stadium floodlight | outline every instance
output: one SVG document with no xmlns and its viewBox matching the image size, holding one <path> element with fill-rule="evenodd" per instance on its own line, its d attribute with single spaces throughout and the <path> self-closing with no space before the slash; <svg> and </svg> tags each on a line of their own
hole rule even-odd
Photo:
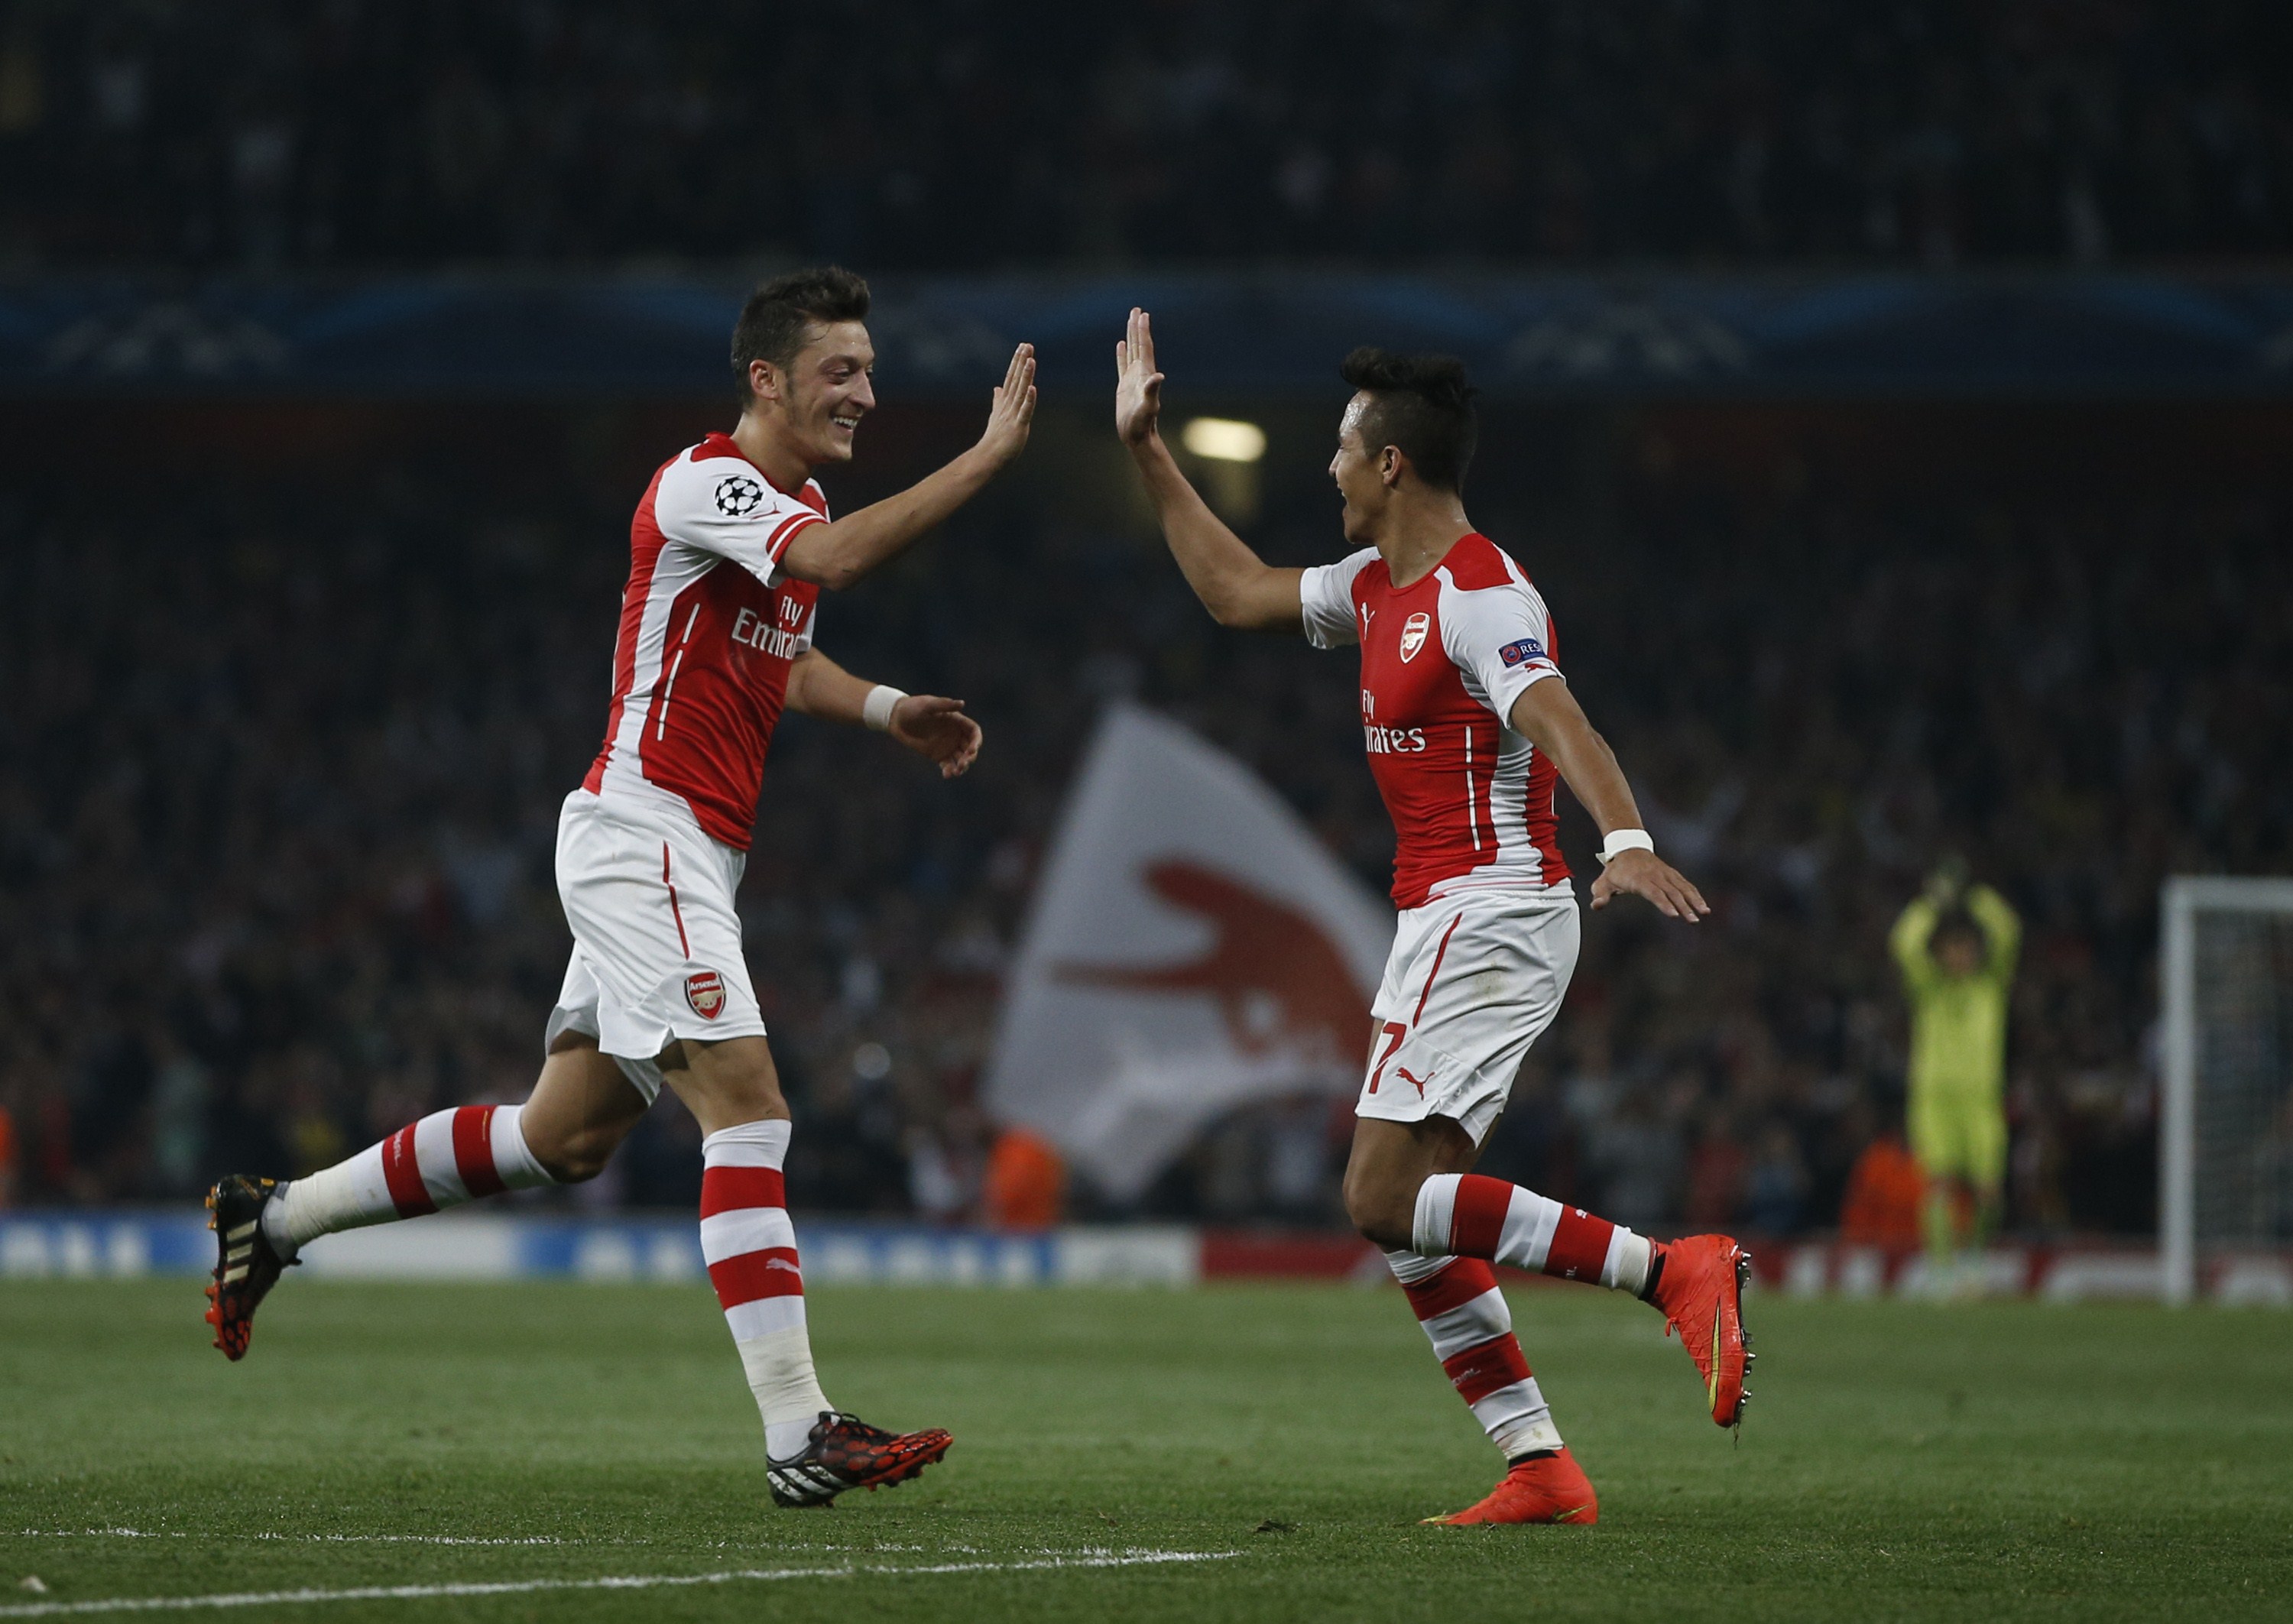
<svg viewBox="0 0 2293 1624">
<path fill-rule="evenodd" d="M 1268 439 L 1260 425 L 1248 421 L 1202 416 L 1187 421 L 1180 438 L 1186 449 L 1195 456 L 1213 461 L 1255 464 L 1264 456 Z"/>
<path fill-rule="evenodd" d="M 2293 878 L 2180 877 L 2167 881 L 2161 897 L 2162 1095 L 2159 1130 L 2159 1218 L 2163 1289 L 2167 1302 L 2184 1305 L 2194 1296 L 2199 1247 L 2280 1247 L 2293 1238 Z"/>
</svg>

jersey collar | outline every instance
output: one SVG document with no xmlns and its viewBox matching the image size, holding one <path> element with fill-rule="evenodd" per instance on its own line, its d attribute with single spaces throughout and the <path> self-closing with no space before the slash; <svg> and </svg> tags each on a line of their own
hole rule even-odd
<svg viewBox="0 0 2293 1624">
<path fill-rule="evenodd" d="M 757 472 L 780 495 L 801 498 L 811 481 L 808 478 L 796 492 L 782 489 L 767 473 L 748 457 L 733 436 L 721 431 L 712 431 L 706 435 L 697 449 L 702 457 L 732 456 L 742 461 Z"/>
</svg>

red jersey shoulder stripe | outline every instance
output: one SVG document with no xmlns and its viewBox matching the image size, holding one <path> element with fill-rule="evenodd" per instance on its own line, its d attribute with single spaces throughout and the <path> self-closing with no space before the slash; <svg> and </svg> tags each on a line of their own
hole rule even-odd
<svg viewBox="0 0 2293 1624">
<path fill-rule="evenodd" d="M 1467 591 L 1485 590 L 1511 584 L 1517 579 L 1509 560 L 1492 540 L 1476 531 L 1460 539 L 1440 562 L 1457 588 Z"/>
</svg>

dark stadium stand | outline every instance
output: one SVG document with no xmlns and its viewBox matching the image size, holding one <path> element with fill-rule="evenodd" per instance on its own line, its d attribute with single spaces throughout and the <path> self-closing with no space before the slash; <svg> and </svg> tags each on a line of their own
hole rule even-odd
<svg viewBox="0 0 2293 1624">
<path fill-rule="evenodd" d="M 835 5 L 347 2 L 326 5 L 19 7 L 0 45 L 0 262 L 42 267 L 382 267 L 841 258 L 880 271 L 1256 260 L 1729 263 L 2059 264 L 2281 254 L 2293 246 L 2293 139 L 2281 88 L 2293 72 L 2293 17 L 2262 0 L 2130 0 L 2107 6 L 1922 0 L 1860 6 L 1807 0 L 1619 7 L 1590 0 L 1406 7 L 1407 27 L 1379 0 L 1235 5 L 1173 0 L 1138 11 L 1030 4 L 957 8 L 909 0 Z"/>
</svg>

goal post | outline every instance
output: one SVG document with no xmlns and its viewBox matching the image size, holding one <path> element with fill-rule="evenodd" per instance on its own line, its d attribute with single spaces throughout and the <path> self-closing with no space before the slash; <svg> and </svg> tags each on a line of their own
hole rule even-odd
<svg viewBox="0 0 2293 1624">
<path fill-rule="evenodd" d="M 2195 1296 L 2200 1248 L 2281 1246 L 2293 1240 L 2293 877 L 2176 877 L 2166 881 L 2161 896 L 2160 1002 L 2159 1234 L 2163 1291 L 2168 1303 L 2187 1304 Z"/>
</svg>

